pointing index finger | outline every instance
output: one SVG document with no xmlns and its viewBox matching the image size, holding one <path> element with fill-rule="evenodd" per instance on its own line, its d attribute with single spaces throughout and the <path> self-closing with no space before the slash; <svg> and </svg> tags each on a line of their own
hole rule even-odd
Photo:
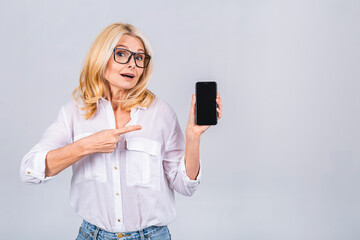
<svg viewBox="0 0 360 240">
<path fill-rule="evenodd" d="M 140 130 L 142 127 L 139 125 L 130 125 L 132 126 L 127 126 L 119 129 L 115 129 L 117 130 L 116 133 L 121 134 L 123 134 L 129 132 Z"/>
</svg>

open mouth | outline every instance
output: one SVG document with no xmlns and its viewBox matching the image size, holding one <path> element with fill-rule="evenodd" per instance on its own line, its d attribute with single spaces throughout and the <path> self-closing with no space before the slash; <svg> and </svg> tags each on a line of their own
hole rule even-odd
<svg viewBox="0 0 360 240">
<path fill-rule="evenodd" d="M 121 76 L 129 78 L 132 78 L 130 79 L 134 78 L 134 75 L 126 74 L 121 74 Z"/>
</svg>

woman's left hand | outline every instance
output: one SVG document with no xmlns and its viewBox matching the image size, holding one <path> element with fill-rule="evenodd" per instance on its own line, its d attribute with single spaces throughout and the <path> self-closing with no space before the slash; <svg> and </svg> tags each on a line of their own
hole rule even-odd
<svg viewBox="0 0 360 240">
<path fill-rule="evenodd" d="M 189 118 L 186 130 L 186 138 L 190 139 L 199 138 L 200 138 L 201 134 L 205 132 L 210 126 L 208 125 L 196 125 L 195 120 L 195 111 L 196 111 L 195 107 L 196 99 L 195 94 L 192 94 L 192 98 L 191 107 L 190 111 Z M 217 114 L 218 120 L 221 118 L 222 114 L 222 102 L 220 97 L 220 93 L 218 91 L 216 101 L 217 105 Z"/>
</svg>

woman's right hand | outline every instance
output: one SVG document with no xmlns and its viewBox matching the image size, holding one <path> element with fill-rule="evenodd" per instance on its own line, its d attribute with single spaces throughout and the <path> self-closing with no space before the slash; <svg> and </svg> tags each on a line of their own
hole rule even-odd
<svg viewBox="0 0 360 240">
<path fill-rule="evenodd" d="M 114 151 L 117 145 L 117 144 L 121 139 L 121 134 L 128 133 L 126 132 L 136 131 L 141 129 L 141 125 L 130 125 L 132 126 L 128 126 L 118 129 L 108 129 L 100 131 L 82 139 L 84 141 L 83 143 L 87 150 L 88 154 L 89 154 L 97 152 L 104 153 L 110 153 Z"/>
</svg>

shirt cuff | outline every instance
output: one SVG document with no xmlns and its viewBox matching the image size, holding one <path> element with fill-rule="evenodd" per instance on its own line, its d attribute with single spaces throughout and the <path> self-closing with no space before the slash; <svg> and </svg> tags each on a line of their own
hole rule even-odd
<svg viewBox="0 0 360 240">
<path fill-rule="evenodd" d="M 201 179 L 202 173 L 201 174 L 202 168 L 201 157 L 200 160 L 200 166 L 198 175 L 195 180 L 191 180 L 188 175 L 187 177 L 185 163 L 185 157 L 184 155 L 181 159 L 180 164 L 181 174 L 182 174 L 185 185 L 190 186 L 195 186 L 199 184 Z"/>
<path fill-rule="evenodd" d="M 44 181 L 50 180 L 56 176 L 45 177 L 45 171 L 46 165 L 45 160 L 46 162 L 46 156 L 50 149 L 49 150 L 41 151 L 35 154 L 33 164 L 32 166 L 25 169 L 25 175 L 34 177 L 34 178 Z"/>
</svg>

